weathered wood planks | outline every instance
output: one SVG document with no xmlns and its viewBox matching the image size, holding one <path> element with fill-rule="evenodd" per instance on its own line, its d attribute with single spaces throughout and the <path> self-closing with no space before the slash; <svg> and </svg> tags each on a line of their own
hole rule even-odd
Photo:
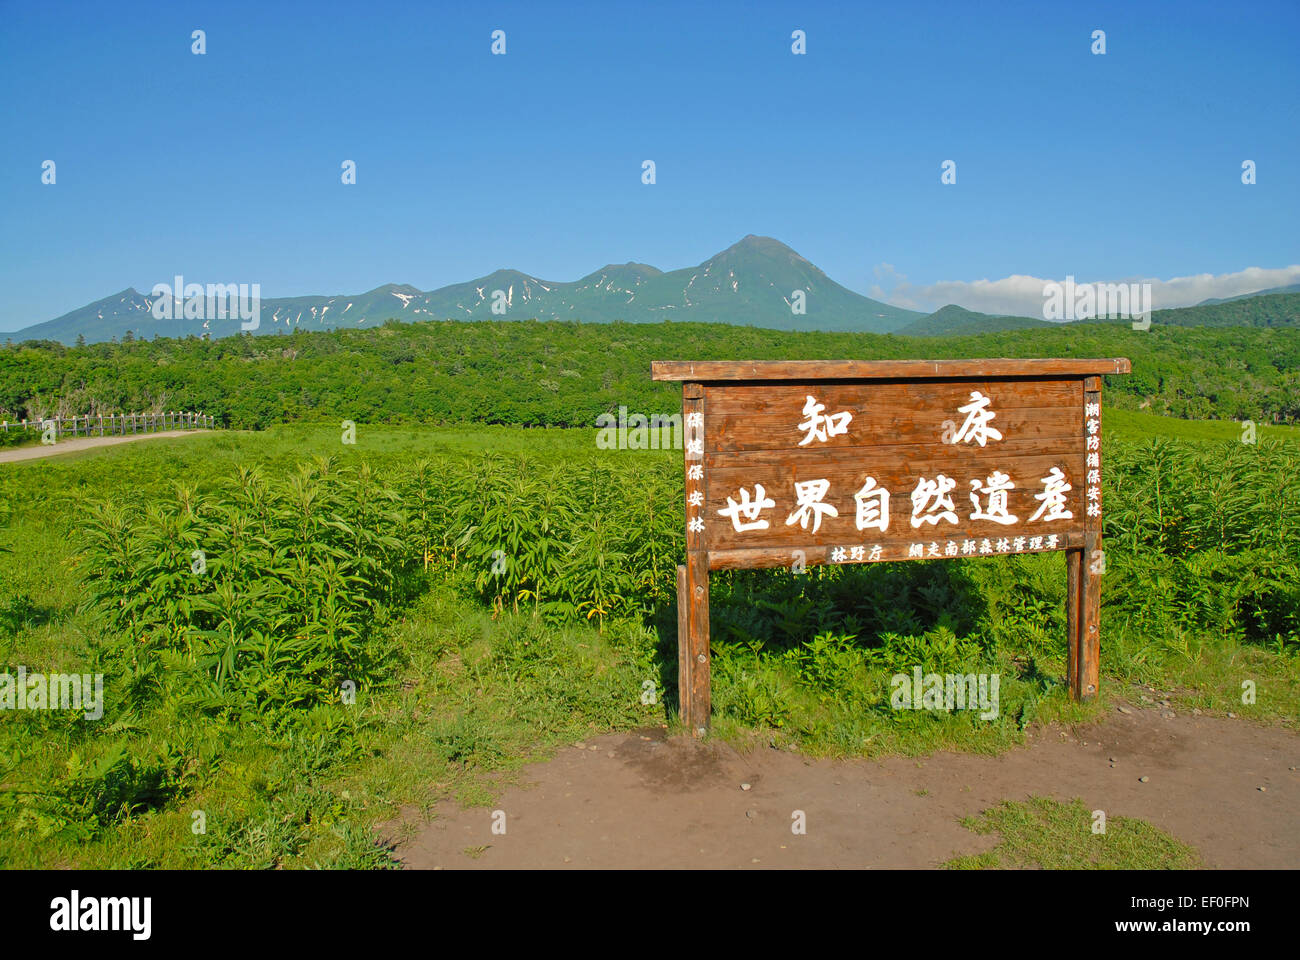
<svg viewBox="0 0 1300 960">
<path fill-rule="evenodd" d="M 686 563 L 679 567 L 679 691 L 682 722 L 696 735 L 707 733 L 710 705 L 709 570 L 719 569 L 984 557 L 1059 550 L 1067 552 L 1068 688 L 1079 699 L 1095 696 L 1099 682 L 1099 588 L 1105 560 L 1100 547 L 1100 376 L 1130 372 L 1128 359 L 1071 359 L 899 361 L 654 362 L 653 379 L 682 381 L 685 448 Z"/>
<path fill-rule="evenodd" d="M 947 378 L 975 379 L 991 377 L 1033 377 L 1042 378 L 1121 374 L 1132 372 L 1127 358 L 1087 359 L 1006 359 L 973 360 L 918 360 L 828 361 L 808 360 L 786 361 L 652 361 L 652 380 L 711 382 L 738 380 L 847 380 L 893 378 L 906 379 Z"/>
</svg>

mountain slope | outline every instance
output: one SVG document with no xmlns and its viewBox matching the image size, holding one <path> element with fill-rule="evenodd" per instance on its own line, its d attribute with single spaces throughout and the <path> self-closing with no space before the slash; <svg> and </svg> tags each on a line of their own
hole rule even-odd
<svg viewBox="0 0 1300 960">
<path fill-rule="evenodd" d="M 1202 301 L 1195 306 L 1208 306 L 1268 295 L 1287 293 L 1300 293 L 1300 283 L 1262 290 L 1226 298 L 1213 298 Z"/>
<path fill-rule="evenodd" d="M 426 292 L 409 285 L 386 284 L 361 294 L 262 299 L 258 334 L 379 325 L 391 317 L 403 321 L 517 319 L 650 322 L 714 322 L 792 330 L 888 332 L 922 316 L 917 312 L 890 306 L 855 293 L 834 282 L 817 267 L 778 240 L 750 235 L 699 265 L 666 273 L 641 263 L 610 264 L 573 282 L 548 281 L 514 270 L 499 270 L 486 276 Z M 134 337 L 209 335 L 217 338 L 241 332 L 239 317 L 156 320 L 150 313 L 154 298 L 129 289 L 59 317 L 7 335 L 14 340 L 49 339 L 71 344 L 81 334 L 89 343 L 124 337 L 128 329 Z M 804 290 L 806 313 L 794 314 L 790 304 L 795 290 Z"/>
<path fill-rule="evenodd" d="M 55 318 L 26 328 L 10 335 L 13 339 L 32 340 L 46 339 L 73 343 L 79 333 L 89 342 L 108 340 L 128 329 L 141 329 L 154 321 L 150 314 L 152 298 L 147 298 L 131 287 Z"/>
<path fill-rule="evenodd" d="M 1036 318 L 986 315 L 951 304 L 928 315 L 884 304 L 845 289 L 789 247 L 771 238 L 750 235 L 698 265 L 665 273 L 644 263 L 609 264 L 573 282 L 548 281 L 514 270 L 500 270 L 479 278 L 426 292 L 410 285 L 388 283 L 360 294 L 263 299 L 258 334 L 379 326 L 390 318 L 406 321 L 476 320 L 554 320 L 590 322 L 708 322 L 796 331 L 894 333 L 905 336 L 932 337 L 1042 328 L 1056 325 Z M 3 336 L 15 341 L 50 340 L 71 344 L 81 335 L 90 343 L 124 338 L 129 330 L 134 339 L 208 334 L 215 338 L 241 333 L 241 320 L 234 312 L 222 319 L 187 319 L 179 309 L 172 320 L 152 317 L 153 297 L 129 288 L 58 317 Z M 1187 326 L 1300 326 L 1300 291 L 1258 295 L 1153 312 L 1153 323 Z M 804 291 L 805 313 L 793 313 L 794 291 Z"/>
<path fill-rule="evenodd" d="M 1152 323 L 1190 326 L 1292 327 L 1300 324 L 1300 293 L 1281 293 L 1256 296 L 1244 299 L 1232 299 L 1216 304 L 1152 311 Z"/>
<path fill-rule="evenodd" d="M 1221 301 L 1212 304 L 1152 311 L 1152 323 L 1158 325 L 1232 327 L 1300 327 L 1300 293 L 1284 293 Z M 1128 326 L 1130 320 L 1094 320 L 1063 323 L 1025 317 L 997 316 L 975 312 L 950 304 L 928 316 L 919 318 L 893 332 L 899 335 L 924 337 L 966 335 L 1012 330 L 1039 329 L 1080 324 L 1116 323 Z"/>
<path fill-rule="evenodd" d="M 750 235 L 696 267 L 670 272 L 646 283 L 640 300 L 655 319 L 665 319 L 731 323 L 790 330 L 889 332 L 922 315 L 858 295 L 831 280 L 823 271 L 777 240 Z M 805 314 L 794 314 L 791 308 L 795 290 L 805 290 Z"/>
<path fill-rule="evenodd" d="M 1019 329 L 1037 329 L 1057 327 L 1058 323 L 1033 318 L 1010 316 L 995 316 L 968 310 L 956 305 L 950 304 L 931 314 L 913 321 L 895 331 L 898 335 L 911 336 L 941 336 L 964 335 Z"/>
</svg>

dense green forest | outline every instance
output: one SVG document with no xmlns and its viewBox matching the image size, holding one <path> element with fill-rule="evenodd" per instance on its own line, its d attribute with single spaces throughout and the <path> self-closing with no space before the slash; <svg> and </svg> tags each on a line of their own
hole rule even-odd
<svg viewBox="0 0 1300 960">
<path fill-rule="evenodd" d="M 1153 325 L 1162 323 L 1179 325 L 1225 327 L 1248 326 L 1280 327 L 1300 323 L 1300 294 L 1290 293 L 1263 295 L 1170 310 L 1152 312 Z"/>
<path fill-rule="evenodd" d="M 599 414 L 625 406 L 640 413 L 667 412 L 679 408 L 679 386 L 650 381 L 650 362 L 659 359 L 829 359 L 1116 356 L 1132 358 L 1133 374 L 1107 379 L 1108 404 L 1187 418 L 1293 423 L 1300 419 L 1300 328 L 1202 328 L 1154 324 L 1144 332 L 1118 322 L 1075 324 L 1063 329 L 1006 331 L 969 336 L 919 339 L 889 335 L 789 332 L 716 324 L 589 324 L 562 322 L 389 322 L 379 328 L 298 333 L 273 337 L 161 339 L 69 347 L 45 340 L 0 348 L 0 419 L 154 410 L 202 410 L 227 427 L 260 429 L 277 422 L 349 419 L 359 422 L 484 422 L 526 425 L 591 425 Z"/>
</svg>

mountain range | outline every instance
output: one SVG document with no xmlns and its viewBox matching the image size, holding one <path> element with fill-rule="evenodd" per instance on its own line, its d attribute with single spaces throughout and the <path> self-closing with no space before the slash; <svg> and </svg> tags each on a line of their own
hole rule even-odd
<svg viewBox="0 0 1300 960">
<path fill-rule="evenodd" d="M 926 315 L 882 303 L 847 290 L 781 241 L 751 235 L 697 266 L 666 272 L 642 263 L 609 264 L 573 282 L 548 281 L 514 270 L 501 270 L 473 280 L 424 292 L 411 285 L 387 284 L 361 294 L 262 299 L 258 334 L 379 325 L 391 318 L 406 321 L 518 319 L 651 322 L 672 321 L 720 322 L 792 330 L 890 332 Z M 13 340 L 44 339 L 73 343 L 80 334 L 88 343 L 123 337 L 129 329 L 134 337 L 203 335 L 224 336 L 240 333 L 240 319 L 156 319 L 152 313 L 155 297 L 129 288 L 53 319 L 7 334 Z M 795 290 L 805 291 L 806 313 L 793 313 L 790 302 Z M 493 312 L 493 304 L 504 304 L 504 312 Z"/>
<path fill-rule="evenodd" d="M 593 322 L 711 322 L 789 330 L 884 333 L 912 336 L 942 336 L 1055 326 L 1041 319 L 987 315 L 949 304 L 930 315 L 886 304 L 847 290 L 785 244 L 772 238 L 750 235 L 698 265 L 667 272 L 643 263 L 609 264 L 573 282 L 548 281 L 514 270 L 501 270 L 470 281 L 425 292 L 408 284 L 386 284 L 361 294 L 262 299 L 257 335 L 308 330 L 375 327 L 388 321 L 558 320 Z M 156 297 L 128 288 L 58 317 L 3 335 L 13 341 L 48 340 L 71 344 L 80 337 L 89 343 L 134 337 L 230 336 L 241 332 L 241 320 L 232 309 L 225 318 L 184 318 L 180 303 L 173 300 L 172 319 L 157 319 L 153 313 Z M 1181 310 L 1156 311 L 1162 322 L 1195 325 L 1271 325 L 1296 323 L 1293 286 L 1269 292 L 1288 304 L 1279 318 L 1271 307 L 1262 313 L 1243 298 L 1214 301 Z M 791 308 L 802 290 L 804 312 Z"/>
<path fill-rule="evenodd" d="M 1206 306 L 1232 302 L 1253 297 L 1287 293 L 1300 293 L 1300 283 L 1271 288 L 1226 298 L 1211 298 L 1200 302 L 1196 306 Z"/>
</svg>

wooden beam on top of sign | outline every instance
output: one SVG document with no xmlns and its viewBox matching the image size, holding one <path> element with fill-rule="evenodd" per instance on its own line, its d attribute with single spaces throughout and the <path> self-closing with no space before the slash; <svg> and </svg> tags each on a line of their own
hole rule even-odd
<svg viewBox="0 0 1300 960">
<path fill-rule="evenodd" d="M 723 381 L 933 378 L 1046 377 L 1127 374 L 1132 370 L 1128 358 L 1076 359 L 1021 359 L 999 358 L 962 360 L 784 361 L 652 361 L 653 380 L 709 382 Z"/>
</svg>

